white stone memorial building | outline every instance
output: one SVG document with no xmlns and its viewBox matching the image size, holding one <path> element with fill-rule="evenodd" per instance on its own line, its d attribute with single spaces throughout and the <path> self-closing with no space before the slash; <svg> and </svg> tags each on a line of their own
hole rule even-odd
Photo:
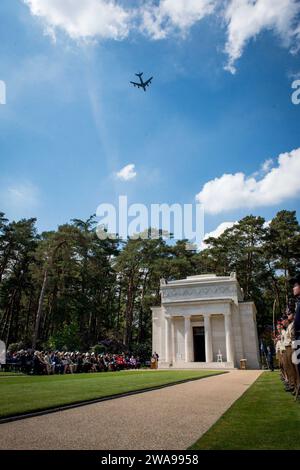
<svg viewBox="0 0 300 470">
<path fill-rule="evenodd" d="M 234 272 L 229 276 L 217 276 L 213 274 L 190 276 L 185 279 L 167 282 L 162 279 L 160 284 L 161 296 L 161 307 L 152 307 L 152 317 L 153 349 L 159 356 L 159 368 L 222 368 L 231 369 L 240 366 L 240 359 L 247 359 L 247 368 L 254 369 L 259 369 L 259 352 L 256 321 L 256 309 L 253 301 L 243 301 L 243 294 L 235 274 Z"/>
</svg>

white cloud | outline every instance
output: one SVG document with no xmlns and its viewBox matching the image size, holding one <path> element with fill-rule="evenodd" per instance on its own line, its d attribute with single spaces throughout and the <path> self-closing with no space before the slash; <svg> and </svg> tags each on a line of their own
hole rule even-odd
<svg viewBox="0 0 300 470">
<path fill-rule="evenodd" d="M 268 173 L 272 167 L 273 165 L 273 159 L 270 158 L 270 159 L 265 160 L 261 167 L 261 171 L 264 173 Z"/>
<path fill-rule="evenodd" d="M 211 232 L 205 234 L 204 239 L 205 240 L 211 237 L 216 238 L 220 237 L 224 232 L 226 230 L 233 227 L 234 225 L 238 223 L 239 222 L 221 222 L 223 223 L 219 224 L 217 228 Z"/>
<path fill-rule="evenodd" d="M 98 39 L 111 39 L 120 40 L 126 38 L 132 32 L 141 31 L 152 39 L 165 39 L 179 32 L 182 37 L 186 36 L 191 27 L 213 13 L 217 19 L 226 29 L 227 40 L 225 48 L 228 58 L 226 69 L 234 74 L 236 61 L 241 57 L 248 42 L 266 30 L 271 30 L 281 38 L 284 45 L 294 53 L 298 52 L 300 45 L 300 24 L 299 20 L 300 4 L 299 0 L 159 0 L 136 0 L 133 5 L 121 0 L 21 0 L 30 8 L 31 14 L 41 19 L 44 25 L 45 32 L 55 38 L 57 30 L 64 31 L 71 39 L 88 41 Z"/>
<path fill-rule="evenodd" d="M 263 228 L 267 229 L 270 225 L 272 221 L 273 220 L 267 220 L 269 221 L 265 221 L 263 225 Z"/>
<path fill-rule="evenodd" d="M 300 147 L 288 153 L 280 154 L 278 158 L 278 164 L 274 167 L 259 180 L 252 176 L 248 177 L 242 172 L 231 174 L 225 174 L 220 177 L 207 182 L 203 187 L 200 193 L 196 195 L 196 199 L 203 204 L 206 212 L 212 214 L 216 214 L 227 211 L 244 208 L 252 208 L 264 206 L 271 206 L 292 198 L 298 196 L 300 192 L 299 180 L 298 176 L 300 172 Z"/>
<path fill-rule="evenodd" d="M 135 171 L 135 165 L 133 164 L 129 164 L 123 168 L 118 172 L 116 174 L 117 179 L 123 180 L 124 181 L 128 181 L 134 179 L 137 175 L 137 173 Z"/>
<path fill-rule="evenodd" d="M 252 175 L 252 177 L 258 178 L 263 176 L 270 171 L 271 168 L 273 167 L 274 163 L 273 159 L 270 158 L 270 159 L 265 160 L 262 164 L 259 170 L 259 171 L 254 172 Z"/>
<path fill-rule="evenodd" d="M 27 182 L 22 184 L 10 186 L 7 190 L 7 199 L 11 205 L 18 208 L 23 207 L 35 207 L 38 203 L 38 192 L 36 187 L 30 183 Z"/>
<path fill-rule="evenodd" d="M 131 30 L 141 30 L 147 33 L 152 39 L 161 39 L 166 37 L 177 29 L 184 34 L 188 31 L 190 27 L 213 11 L 216 0 L 162 0 L 158 3 L 140 0 L 137 7 L 127 6 L 125 10 L 120 1 L 114 0 L 23 0 L 29 7 L 32 15 L 39 17 L 44 21 L 46 32 L 55 38 L 55 31 L 60 28 L 73 39 L 90 39 L 99 38 L 122 39 L 128 36 Z"/>
<path fill-rule="evenodd" d="M 14 218 L 17 219 L 25 217 L 32 217 L 34 212 L 39 206 L 40 200 L 39 189 L 30 182 L 26 181 L 24 182 L 18 182 L 11 184 L 3 185 L 0 194 L 0 200 L 1 210 L 8 214 L 10 218 Z"/>
<path fill-rule="evenodd" d="M 55 37 L 55 31 L 58 29 L 63 31 L 69 35 L 71 39 L 88 40 L 96 38 L 121 39 L 127 36 L 129 32 L 132 13 L 131 14 L 113 0 L 23 0 L 29 7 L 32 15 L 39 17 L 44 21 L 46 32 Z"/>
<path fill-rule="evenodd" d="M 184 36 L 192 26 L 201 20 L 206 16 L 211 14 L 215 8 L 216 0 L 161 0 L 158 5 L 151 4 L 141 10 L 142 16 L 142 27 L 141 29 L 154 39 L 162 39 L 166 37 L 175 30 L 179 30 Z"/>
<path fill-rule="evenodd" d="M 272 30 L 280 36 L 286 45 L 296 49 L 300 37 L 299 30 L 299 21 L 297 25 L 296 19 L 300 11 L 300 5 L 298 0 L 231 0 L 228 4 L 224 11 L 224 18 L 227 25 L 227 42 L 225 48 L 229 58 L 226 68 L 233 73 L 236 71 L 235 62 L 240 58 L 247 43 L 251 38 L 255 38 L 258 34 L 265 30 Z"/>
<path fill-rule="evenodd" d="M 209 244 L 204 243 L 204 241 L 211 237 L 215 238 L 219 238 L 227 229 L 231 228 L 239 222 L 222 222 L 222 223 L 218 225 L 218 227 L 214 230 L 204 235 L 203 240 L 200 247 L 201 250 L 205 249 L 209 247 Z"/>
</svg>

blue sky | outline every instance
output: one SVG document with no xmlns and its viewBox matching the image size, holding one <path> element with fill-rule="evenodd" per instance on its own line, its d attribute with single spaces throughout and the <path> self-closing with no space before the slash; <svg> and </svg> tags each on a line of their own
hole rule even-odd
<svg viewBox="0 0 300 470">
<path fill-rule="evenodd" d="M 212 14 L 213 0 L 199 0 L 204 10 L 194 12 L 195 1 L 190 1 L 190 16 L 184 21 L 169 10 L 168 0 L 152 3 L 150 26 L 143 16 L 143 27 L 123 24 L 122 9 L 126 2 L 114 2 L 121 9 L 109 13 L 107 22 L 115 21 L 114 15 L 120 15 L 112 33 L 103 22 L 99 24 L 92 19 L 83 25 L 73 19 L 75 0 L 68 0 L 63 11 L 59 10 L 57 0 L 43 0 L 47 10 L 37 10 L 40 0 L 2 0 L 0 6 L 2 22 L 0 33 L 0 79 L 5 81 L 7 88 L 7 105 L 0 105 L 0 208 L 10 218 L 37 217 L 39 230 L 52 229 L 74 217 L 86 219 L 102 203 L 117 203 L 118 196 L 126 194 L 130 203 L 192 203 L 198 194 L 206 209 L 205 232 L 212 232 L 223 222 L 234 221 L 250 213 L 270 219 L 281 209 L 298 210 L 300 186 L 295 177 L 300 170 L 300 106 L 293 105 L 291 84 L 300 74 L 298 46 L 300 35 L 298 1 L 282 0 L 276 17 L 265 24 L 257 19 L 257 12 L 253 11 L 253 27 L 250 33 L 238 15 L 241 6 L 251 9 L 254 3 L 247 0 L 221 2 L 228 8 Z M 139 70 L 155 78 L 147 93 L 130 86 L 129 82 Z M 77 1 L 80 17 L 86 13 L 84 4 L 106 9 L 107 4 L 104 0 Z M 136 178 L 122 181 L 115 174 L 130 164 L 135 165 Z M 132 2 L 143 14 L 147 9 L 143 2 Z M 264 9 L 269 7 L 268 0 L 258 0 Z M 284 9 L 293 6 L 294 17 Z M 279 154 L 285 154 L 279 164 Z"/>
</svg>

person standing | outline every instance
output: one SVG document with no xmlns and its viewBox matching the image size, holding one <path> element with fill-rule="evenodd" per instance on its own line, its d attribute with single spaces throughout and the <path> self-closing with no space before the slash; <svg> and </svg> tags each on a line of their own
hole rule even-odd
<svg viewBox="0 0 300 470">
<path fill-rule="evenodd" d="M 284 343 L 285 347 L 286 355 L 286 369 L 288 381 L 288 386 L 292 393 L 296 395 L 296 389 L 295 391 L 297 381 L 297 377 L 295 373 L 295 369 L 292 360 L 293 351 L 292 346 L 293 336 L 294 322 L 293 324 L 294 317 L 294 313 L 288 306 L 287 311 L 287 318 L 288 324 L 286 330 Z"/>
<path fill-rule="evenodd" d="M 279 328 L 277 325 L 277 335 L 275 341 L 275 346 L 276 358 L 279 370 L 280 370 L 281 379 L 283 378 L 282 363 L 281 359 L 280 344 L 280 339 Z"/>
<path fill-rule="evenodd" d="M 152 354 L 151 361 L 151 367 L 152 369 L 156 369 L 158 368 L 158 364 L 159 356 L 156 352 L 156 351 Z"/>
<path fill-rule="evenodd" d="M 298 343 L 300 343 L 300 273 L 298 273 L 292 278 L 291 278 L 289 282 L 293 290 L 293 294 L 296 300 L 296 305 L 294 318 L 293 331 L 293 350 L 294 348 L 293 360 L 294 366 L 297 367 L 297 376 L 298 384 L 296 392 L 296 399 L 299 394 L 299 390 L 300 384 L 299 386 L 300 366 L 300 356 L 299 352 L 300 347 Z"/>
<path fill-rule="evenodd" d="M 287 362 L 286 345 L 285 347 L 286 341 L 286 331 L 288 324 L 288 319 L 286 315 L 285 314 L 282 318 L 281 342 L 280 350 L 281 352 L 283 371 L 283 375 L 285 386 L 285 390 L 287 391 L 291 391 L 289 384 L 287 369 Z"/>
</svg>

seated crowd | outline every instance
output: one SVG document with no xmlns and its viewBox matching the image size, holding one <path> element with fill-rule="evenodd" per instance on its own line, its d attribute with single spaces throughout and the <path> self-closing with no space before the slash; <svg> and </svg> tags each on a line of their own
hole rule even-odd
<svg viewBox="0 0 300 470">
<path fill-rule="evenodd" d="M 119 354 L 105 354 L 72 352 L 46 351 L 21 350 L 16 352 L 7 354 L 6 366 L 27 374 L 42 375 L 74 373 L 86 373 L 108 371 L 116 371 L 128 369 L 138 369 L 141 365 L 139 357 L 134 357 L 133 355 Z"/>
</svg>

